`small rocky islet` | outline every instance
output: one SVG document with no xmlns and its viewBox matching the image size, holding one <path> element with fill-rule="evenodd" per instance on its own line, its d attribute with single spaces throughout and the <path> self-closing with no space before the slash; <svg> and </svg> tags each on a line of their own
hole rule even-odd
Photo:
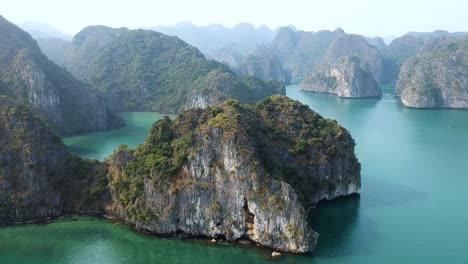
<svg viewBox="0 0 468 264">
<path fill-rule="evenodd" d="M 221 238 L 231 241 L 246 239 L 277 250 L 299 253 L 309 252 L 314 249 L 318 236 L 309 225 L 306 210 L 320 201 L 360 192 L 360 165 L 354 154 L 354 141 L 346 130 L 333 121 L 324 119 L 304 105 L 283 96 L 272 96 L 254 105 L 241 105 L 237 100 L 229 100 L 218 106 L 186 110 L 173 120 L 165 118 L 155 123 L 144 143 L 135 149 L 120 148 L 105 162 L 85 160 L 70 154 L 60 139 L 27 108 L 6 97 L 0 97 L 1 119 L 1 131 L 4 136 L 0 159 L 2 165 L 0 220 L 1 224 L 22 223 L 73 213 L 95 215 L 104 214 L 121 219 L 138 229 L 160 234 L 184 233 L 188 235 Z"/>
</svg>

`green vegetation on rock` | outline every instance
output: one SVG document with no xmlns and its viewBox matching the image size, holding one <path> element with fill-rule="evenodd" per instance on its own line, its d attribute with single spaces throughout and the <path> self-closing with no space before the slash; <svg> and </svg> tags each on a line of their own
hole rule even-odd
<svg viewBox="0 0 468 264">
<path fill-rule="evenodd" d="M 86 213 L 91 214 L 102 213 L 105 201 L 110 198 L 106 175 L 107 171 L 107 165 L 96 161 L 84 160 L 69 153 L 59 137 L 37 116 L 33 114 L 29 107 L 20 104 L 11 98 L 0 95 L 0 176 L 0 224 L 6 224 L 14 222 L 25 222 L 60 216 L 64 213 Z"/>
<path fill-rule="evenodd" d="M 403 65 L 400 73 L 397 87 L 397 91 L 406 106 L 420 108 L 468 108 L 468 39 L 459 40 L 449 39 L 438 39 L 432 43 L 431 48 L 419 53 Z"/>
<path fill-rule="evenodd" d="M 266 83 L 254 78 L 240 78 L 234 75 L 227 67 L 220 63 L 208 60 L 199 50 L 189 45 L 178 38 L 147 30 L 114 29 L 100 26 L 86 28 L 76 35 L 71 45 L 67 47 L 64 65 L 78 78 L 95 86 L 106 101 L 109 106 L 120 111 L 154 111 L 162 113 L 177 113 L 191 106 L 202 106 L 219 103 L 231 97 L 236 98 L 245 103 L 257 101 L 272 94 L 279 93 L 284 94 L 284 86 L 280 83 Z"/>
<path fill-rule="evenodd" d="M 0 82 L 0 95 L 8 95 L 13 97 L 21 103 L 29 105 L 35 113 L 42 117 L 55 131 L 61 134 L 71 134 L 89 131 L 106 129 L 114 125 L 110 120 L 116 120 L 103 104 L 100 97 L 91 91 L 89 86 L 73 78 L 71 74 L 46 58 L 33 38 L 21 29 L 0 16 Z"/>
</svg>

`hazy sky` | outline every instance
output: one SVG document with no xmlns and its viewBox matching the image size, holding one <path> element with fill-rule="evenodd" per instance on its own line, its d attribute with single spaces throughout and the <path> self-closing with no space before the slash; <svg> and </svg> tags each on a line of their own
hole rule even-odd
<svg viewBox="0 0 468 264">
<path fill-rule="evenodd" d="M 282 25 L 294 24 L 299 29 L 308 30 L 333 29 L 341 26 L 346 32 L 370 35 L 400 35 L 410 31 L 432 31 L 436 29 L 445 29 L 451 31 L 468 31 L 468 0 L 462 0 L 337 0 L 277 0 L 168 0 L 164 1 L 156 0 L 78 0 L 74 1 L 66 0 L 1 0 L 0 8 L 0 14 L 15 24 L 29 20 L 35 20 L 49 24 L 69 34 L 74 34 L 86 26 L 99 24 L 115 27 L 125 26 L 130 28 L 156 26 L 161 24 L 171 25 L 181 21 L 190 21 L 197 25 L 206 25 L 212 23 L 220 23 L 230 27 L 239 22 L 250 22 L 256 26 L 266 24 L 272 28 Z"/>
</svg>

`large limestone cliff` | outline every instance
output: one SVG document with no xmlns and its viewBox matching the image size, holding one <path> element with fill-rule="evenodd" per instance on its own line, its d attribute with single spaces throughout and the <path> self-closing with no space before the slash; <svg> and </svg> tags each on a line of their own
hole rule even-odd
<svg viewBox="0 0 468 264">
<path fill-rule="evenodd" d="M 7 95 L 13 97 L 20 102 L 28 105 L 60 134 L 71 134 L 96 130 L 102 130 L 114 125 L 115 117 L 107 110 L 100 97 L 90 91 L 88 86 L 75 79 L 65 70 L 47 59 L 31 36 L 16 26 L 0 16 L 0 80 L 4 83 L 4 88 L 0 90 L 0 95 Z"/>
<path fill-rule="evenodd" d="M 383 72 L 383 59 L 378 49 L 368 43 L 362 36 L 349 34 L 342 34 L 334 40 L 323 57 L 318 65 L 314 67 L 302 82 L 301 85 L 304 90 L 337 94 L 342 97 L 352 98 L 371 97 L 380 97 L 382 93 L 378 84 L 382 80 Z"/>
<path fill-rule="evenodd" d="M 90 213 L 102 211 L 99 204 L 95 200 L 102 200 L 106 191 L 105 182 L 105 167 L 97 162 L 85 161 L 70 154 L 59 137 L 52 132 L 49 127 L 45 126 L 39 117 L 33 115 L 30 109 L 16 102 L 11 98 L 0 95 L 0 225 L 18 222 L 20 223 L 45 219 L 49 217 L 56 217 L 61 215 L 65 212 L 75 212 L 86 211 Z"/>
<path fill-rule="evenodd" d="M 242 76 L 254 76 L 260 79 L 267 81 L 275 80 L 284 82 L 285 84 L 289 84 L 292 78 L 291 73 L 287 70 L 283 68 L 281 61 L 278 56 L 273 53 L 268 47 L 261 47 L 258 52 L 247 57 L 244 62 L 236 67 L 236 73 Z"/>
<path fill-rule="evenodd" d="M 381 83 L 383 78 L 384 66 L 384 61 L 382 56 L 377 48 L 369 44 L 362 36 L 351 34 L 343 34 L 335 39 L 328 49 L 321 62 L 334 62 L 344 57 L 357 57 L 359 65 L 364 71 L 369 72 L 378 83 Z"/>
<path fill-rule="evenodd" d="M 426 51 L 420 53 L 413 58 L 408 60 L 402 67 L 397 84 L 397 92 L 400 96 L 402 101 L 405 106 L 417 108 L 468 108 L 468 39 L 460 40 L 454 40 L 443 38 L 426 46 Z"/>
<path fill-rule="evenodd" d="M 57 216 L 62 213 L 61 196 L 55 187 L 60 180 L 64 173 L 65 167 L 63 158 L 67 152 L 65 147 L 57 136 L 42 127 L 40 120 L 22 112 L 28 111 L 9 98 L 0 96 L 0 136 L 0 223 L 5 223 L 11 221 L 26 221 L 49 216 Z"/>
<path fill-rule="evenodd" d="M 327 62 L 317 67 L 301 84 L 302 90 L 318 92 L 332 93 L 341 97 L 350 98 L 379 97 L 383 94 L 377 82 L 373 77 L 371 73 L 362 69 L 359 64 L 359 59 L 356 57 L 343 57 L 334 62 Z"/>
<path fill-rule="evenodd" d="M 114 203 L 108 207 L 108 212 L 121 218 L 141 229 L 164 234 L 180 232 L 197 236 L 222 237 L 230 241 L 249 239 L 268 247 L 291 252 L 308 252 L 314 249 L 319 234 L 312 231 L 307 221 L 307 208 L 324 199 L 330 199 L 358 192 L 360 187 L 360 166 L 354 154 L 354 142 L 347 131 L 332 121 L 324 119 L 304 105 L 281 96 L 272 96 L 254 106 L 242 106 L 236 101 L 230 100 L 220 106 L 186 111 L 172 121 L 167 118 L 155 123 L 145 143 L 134 150 L 122 148 L 116 151 L 109 161 L 109 179 Z"/>
</svg>

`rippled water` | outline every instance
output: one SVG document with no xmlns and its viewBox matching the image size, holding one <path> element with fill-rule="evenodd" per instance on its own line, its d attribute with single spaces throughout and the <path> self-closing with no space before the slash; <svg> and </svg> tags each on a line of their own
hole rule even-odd
<svg viewBox="0 0 468 264">
<path fill-rule="evenodd" d="M 325 117 L 335 119 L 350 130 L 357 143 L 356 151 L 362 165 L 363 188 L 361 196 L 338 200 L 321 204 L 311 215 L 312 226 L 321 233 L 317 250 L 313 255 L 304 256 L 286 255 L 279 263 L 345 263 L 374 264 L 407 263 L 411 264 L 468 263 L 468 211 L 465 206 L 468 198 L 468 111 L 456 110 L 420 110 L 405 108 L 394 96 L 393 86 L 384 87 L 383 99 L 361 99 L 357 100 L 341 99 L 332 95 L 302 92 L 297 86 L 291 86 L 287 88 L 287 95 L 305 103 Z M 122 225 L 100 220 L 86 219 L 75 222 L 68 221 L 45 225 L 31 225 L 0 228 L 0 263 L 266 263 L 270 251 L 253 247 L 247 248 L 225 244 L 211 246 L 205 241 L 182 240 L 152 237 L 137 234 Z M 123 143 L 134 145 L 143 142 L 150 125 L 156 119 L 148 120 L 142 116 L 149 114 L 132 113 L 134 123 L 130 122 L 124 133 L 114 131 L 102 132 L 108 136 L 96 137 L 96 133 L 74 138 L 65 140 L 72 150 L 88 157 L 101 158 L 107 156 L 118 145 Z M 147 124 L 143 132 L 140 121 Z M 131 131 L 140 131 L 135 136 Z"/>
</svg>

